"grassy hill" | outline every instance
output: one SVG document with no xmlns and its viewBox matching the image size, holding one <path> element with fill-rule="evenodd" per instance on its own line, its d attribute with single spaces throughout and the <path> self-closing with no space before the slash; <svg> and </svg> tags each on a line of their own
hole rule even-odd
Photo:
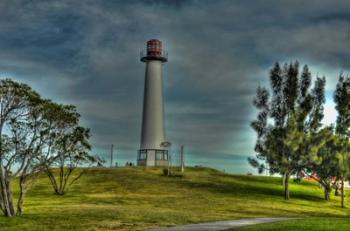
<svg viewBox="0 0 350 231">
<path fill-rule="evenodd" d="M 29 191 L 25 199 L 24 210 L 25 215 L 18 218 L 9 218 L 0 217 L 0 223 L 1 231 L 13 230 L 144 230 L 152 227 L 176 225 L 201 222 L 252 217 L 287 216 L 333 217 L 344 218 L 350 216 L 350 208 L 341 209 L 339 205 L 339 199 L 333 196 L 330 203 L 323 200 L 323 190 L 319 188 L 317 184 L 306 181 L 298 184 L 291 182 L 291 200 L 287 201 L 283 200 L 283 189 L 280 178 L 271 177 L 235 175 L 226 174 L 212 169 L 202 168 L 187 168 L 183 177 L 167 177 L 162 175 L 162 169 L 129 167 L 131 168 L 101 169 L 90 169 L 65 196 L 54 196 L 46 176 L 42 176 L 39 180 Z M 346 205 L 350 207 L 350 200 Z"/>
</svg>

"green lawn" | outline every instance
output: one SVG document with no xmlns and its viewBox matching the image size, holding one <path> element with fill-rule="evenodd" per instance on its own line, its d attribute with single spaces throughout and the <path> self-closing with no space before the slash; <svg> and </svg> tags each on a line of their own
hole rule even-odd
<svg viewBox="0 0 350 231">
<path fill-rule="evenodd" d="M 333 230 L 340 231 L 350 231 L 350 218 L 309 218 L 307 219 L 289 221 L 279 222 L 268 224 L 249 226 L 243 228 L 237 229 L 230 229 L 233 231 L 280 231 L 282 226 L 284 231 L 335 231 Z"/>
<path fill-rule="evenodd" d="M 162 169 L 128 168 L 118 168 L 116 169 L 92 169 L 74 186 L 68 194 L 62 197 L 53 195 L 48 180 L 43 176 L 31 189 L 25 199 L 24 216 L 17 218 L 8 218 L 0 217 L 0 230 L 125 230 L 144 230 L 151 227 L 176 225 L 192 223 L 253 217 L 288 216 L 333 217 L 344 218 L 350 216 L 350 208 L 340 209 L 339 204 L 339 198 L 332 197 L 332 202 L 323 201 L 323 192 L 316 184 L 308 182 L 297 184 L 291 182 L 291 200 L 287 201 L 283 200 L 283 189 L 280 178 L 237 175 L 231 175 L 210 169 L 200 168 L 187 168 L 184 177 L 168 177 L 162 176 Z M 348 207 L 350 207 L 350 201 L 346 201 Z"/>
</svg>

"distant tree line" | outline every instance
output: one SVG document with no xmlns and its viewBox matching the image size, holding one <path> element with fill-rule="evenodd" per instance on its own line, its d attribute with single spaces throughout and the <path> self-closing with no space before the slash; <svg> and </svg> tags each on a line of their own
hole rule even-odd
<svg viewBox="0 0 350 231">
<path fill-rule="evenodd" d="M 89 137 L 89 129 L 80 126 L 79 121 L 80 116 L 77 112 L 75 107 L 71 105 L 62 105 L 43 98 L 36 92 L 27 85 L 16 82 L 10 79 L 0 80 L 0 209 L 4 215 L 9 217 L 23 214 L 23 202 L 25 194 L 29 187 L 41 173 L 45 173 L 49 178 L 55 194 L 59 195 L 63 195 L 76 180 L 80 178 L 84 170 L 79 169 L 74 175 L 73 172 L 79 164 L 95 162 L 95 158 L 88 153 L 91 147 L 88 141 Z M 18 184 L 19 191 L 16 203 L 14 200 L 12 189 L 12 184 Z"/>
<path fill-rule="evenodd" d="M 299 176 L 313 176 L 324 189 L 324 200 L 330 200 L 330 194 L 333 187 L 338 194 L 340 186 L 341 206 L 344 207 L 344 181 L 348 180 L 350 175 L 350 78 L 340 74 L 334 94 L 334 100 L 338 114 L 336 123 L 325 127 L 322 123 L 325 99 L 325 87 L 326 81 L 325 77 L 317 77 L 312 83 L 312 76 L 307 65 L 300 70 L 298 62 L 284 64 L 282 68 L 277 62 L 270 72 L 270 88 L 258 86 L 253 103 L 258 111 L 257 118 L 250 124 L 257 134 L 257 139 L 255 147 L 256 158 L 248 158 L 249 163 L 261 172 L 267 170 L 272 174 L 279 174 L 283 175 L 284 197 L 287 201 L 290 197 L 289 190 L 289 180 L 292 175 Z"/>
</svg>

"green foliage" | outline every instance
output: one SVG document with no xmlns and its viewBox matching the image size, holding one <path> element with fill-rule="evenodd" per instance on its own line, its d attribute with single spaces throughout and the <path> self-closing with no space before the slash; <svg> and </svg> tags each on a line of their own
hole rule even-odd
<svg viewBox="0 0 350 231">
<path fill-rule="evenodd" d="M 270 90 L 259 86 L 257 90 L 256 96 L 253 102 L 258 111 L 257 119 L 251 123 L 252 128 L 257 132 L 257 140 L 255 148 L 257 155 L 257 160 L 253 161 L 249 160 L 253 167 L 259 168 L 260 172 L 263 168 L 268 168 L 271 174 L 276 173 L 284 175 L 286 180 L 284 183 L 286 187 L 285 196 L 287 200 L 289 198 L 288 185 L 288 179 L 290 175 L 297 173 L 307 167 L 310 156 L 315 156 L 318 150 L 322 145 L 322 139 L 318 139 L 316 134 L 321 126 L 321 121 L 323 117 L 323 113 L 325 78 L 316 78 L 313 89 L 310 89 L 311 83 L 311 74 L 305 65 L 302 72 L 303 73 L 299 74 L 299 65 L 297 61 L 296 63 L 285 64 L 282 70 L 278 62 L 276 63 L 270 72 Z M 258 160 L 264 160 L 267 166 L 260 164 Z"/>
<path fill-rule="evenodd" d="M 57 160 L 60 159 L 64 169 L 68 164 L 68 169 L 75 167 L 84 160 L 89 162 L 92 159 L 87 152 L 90 148 L 88 141 L 89 135 L 89 130 L 79 126 L 79 116 L 74 106 L 57 104 L 49 100 L 44 99 L 27 85 L 18 83 L 9 79 L 0 80 L 0 210 L 7 216 L 22 215 L 24 196 L 30 185 L 35 179 L 41 171 L 50 169 Z M 16 210 L 11 189 L 11 184 L 16 176 L 19 180 L 19 196 Z M 64 179 L 68 179 L 70 174 L 63 174 Z"/>
<path fill-rule="evenodd" d="M 334 95 L 334 99 L 338 113 L 336 124 L 336 132 L 338 137 L 338 141 L 337 158 L 339 162 L 338 166 L 340 173 L 340 178 L 342 182 L 342 202 L 341 204 L 344 208 L 344 195 L 343 191 L 344 185 L 344 181 L 349 177 L 350 171 L 350 145 L 349 141 L 350 135 L 350 78 L 340 75 L 336 88 Z"/>
<path fill-rule="evenodd" d="M 26 184 L 28 181 L 28 176 L 38 171 L 40 167 L 36 160 L 41 150 L 44 145 L 44 141 L 48 134 L 40 131 L 43 125 L 42 120 L 42 115 L 41 111 L 37 109 L 42 102 L 40 96 L 27 85 L 18 83 L 9 79 L 0 80 L 0 210 L 7 216 L 12 216 L 23 213 L 21 209 L 23 200 L 23 196 L 26 189 Z M 17 203 L 17 212 L 15 209 L 11 187 L 12 178 L 16 176 L 20 178 L 21 193 Z"/>
<path fill-rule="evenodd" d="M 333 186 L 336 182 L 340 175 L 339 166 L 337 155 L 338 146 L 337 137 L 334 133 L 334 129 L 333 126 L 329 126 L 322 129 L 317 133 L 313 134 L 312 138 L 318 142 L 319 146 L 314 152 L 309 154 L 308 166 L 303 170 L 307 174 L 312 175 L 316 174 L 318 182 L 324 187 L 325 193 L 325 200 L 330 200 L 330 194 Z"/>
<path fill-rule="evenodd" d="M 336 109 L 338 113 L 336 124 L 336 132 L 338 136 L 339 149 L 337 155 L 339 162 L 339 166 L 342 177 L 347 177 L 349 173 L 349 169 L 350 163 L 349 161 L 350 157 L 350 148 L 349 144 L 350 132 L 350 78 L 348 77 L 346 78 L 341 75 L 339 78 L 334 96 L 334 100 L 336 104 Z"/>
<path fill-rule="evenodd" d="M 350 137 L 350 83 L 350 77 L 345 77 L 341 75 L 338 80 L 338 81 L 334 95 L 334 100 L 336 104 L 336 107 L 335 107 L 338 112 L 337 120 L 336 125 L 336 132 L 343 137 L 348 138 Z"/>
</svg>

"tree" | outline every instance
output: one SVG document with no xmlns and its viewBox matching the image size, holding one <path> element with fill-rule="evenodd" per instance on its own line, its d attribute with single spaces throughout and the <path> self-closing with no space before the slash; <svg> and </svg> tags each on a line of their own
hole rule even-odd
<svg viewBox="0 0 350 231">
<path fill-rule="evenodd" d="M 64 136 L 56 142 L 55 147 L 55 154 L 53 157 L 53 164 L 46 168 L 45 172 L 46 172 L 49 178 L 54 190 L 55 194 L 60 195 L 64 195 L 75 182 L 86 172 L 86 168 L 80 169 L 78 173 L 72 179 L 73 172 L 77 170 L 79 165 L 86 164 L 91 164 L 96 162 L 95 157 L 90 155 L 88 152 L 91 147 L 87 140 L 88 140 L 89 136 L 89 130 L 85 128 L 77 126 L 79 127 L 74 127 L 70 133 L 64 134 Z M 56 178 L 55 176 L 55 170 L 59 171 Z"/>
<path fill-rule="evenodd" d="M 350 147 L 349 143 L 350 133 L 350 78 L 348 77 L 345 78 L 343 75 L 340 75 L 336 88 L 334 95 L 334 100 L 336 105 L 335 107 L 338 113 L 336 124 L 336 133 L 338 136 L 338 149 L 337 156 L 339 165 L 338 165 L 340 173 L 341 187 L 341 207 L 344 208 L 344 181 L 349 177 L 350 167 Z"/>
<path fill-rule="evenodd" d="M 45 134 L 41 129 L 41 113 L 37 108 L 42 102 L 40 96 L 27 85 L 15 82 L 10 79 L 0 80 L 0 208 L 6 216 L 10 217 L 22 213 L 22 208 L 23 198 L 28 180 L 29 176 L 35 174 L 40 168 L 40 164 L 35 162 L 35 158 L 39 153 L 44 144 Z M 11 185 L 13 177 L 19 177 L 20 191 L 16 211 L 13 200 L 13 194 L 11 190 Z"/>
<path fill-rule="evenodd" d="M 54 154 L 53 150 L 61 150 L 64 155 L 65 164 L 68 157 L 74 158 L 74 163 L 80 163 L 82 159 L 87 158 L 87 151 L 90 147 L 87 141 L 89 137 L 89 130 L 78 126 L 77 114 L 74 107 L 55 104 L 49 100 L 42 99 L 39 94 L 32 90 L 28 85 L 18 83 L 9 79 L 0 80 L 0 210 L 8 217 L 23 214 L 23 202 L 26 191 L 40 173 L 53 165 L 58 158 Z M 18 178 L 19 188 L 19 193 L 16 207 L 15 205 L 11 187 L 14 178 Z M 61 134 L 60 132 L 64 126 L 70 126 L 71 130 Z M 64 174 L 64 178 L 69 178 L 69 174 Z M 67 119 L 70 115 L 71 120 Z"/>
<path fill-rule="evenodd" d="M 13 163 L 9 162 L 9 167 L 16 171 L 14 172 L 13 176 L 19 178 L 19 188 L 20 188 L 17 205 L 17 215 L 22 215 L 23 211 L 23 204 L 24 196 L 29 187 L 43 169 L 44 164 L 43 160 L 39 158 L 46 147 L 46 143 L 49 134 L 47 125 L 45 121 L 45 101 L 41 99 L 31 110 L 27 117 L 23 120 L 18 118 L 10 121 L 9 126 L 12 132 L 10 133 L 11 139 L 10 146 L 12 146 L 12 150 L 7 150 L 7 155 L 11 157 L 14 161 Z M 18 167 L 15 167 L 17 163 Z"/>
<path fill-rule="evenodd" d="M 252 165 L 261 169 L 267 165 L 270 173 L 278 173 L 283 175 L 284 193 L 285 199 L 289 199 L 289 180 L 290 176 L 300 171 L 307 166 L 310 151 L 315 152 L 315 148 L 321 145 L 313 140 L 312 135 L 320 129 L 323 116 L 324 90 L 325 82 L 325 78 L 317 78 L 312 91 L 310 90 L 311 82 L 311 75 L 306 64 L 300 76 L 299 73 L 299 64 L 296 62 L 289 65 L 285 64 L 283 70 L 277 62 L 270 72 L 270 90 L 259 86 L 253 103 L 259 112 L 256 120 L 251 123 L 252 128 L 257 132 L 257 140 L 255 148 L 258 160 L 255 161 L 249 160 Z M 259 160 L 263 160 L 266 164 L 259 164 Z"/>
<path fill-rule="evenodd" d="M 333 186 L 336 182 L 340 174 L 339 169 L 339 164 L 337 156 L 338 144 L 337 136 L 334 133 L 334 129 L 331 125 L 321 130 L 314 138 L 321 140 L 322 145 L 317 151 L 314 155 L 310 155 L 309 166 L 305 169 L 305 173 L 311 176 L 321 184 L 324 189 L 324 199 L 328 201 L 330 200 L 330 194 Z"/>
<path fill-rule="evenodd" d="M 50 180 L 52 186 L 55 194 L 60 195 L 64 195 L 75 182 L 85 173 L 86 169 L 80 169 L 76 176 L 72 178 L 73 173 L 77 170 L 79 165 L 86 164 L 91 164 L 95 162 L 95 157 L 91 156 L 89 153 L 91 146 L 88 141 L 90 134 L 89 129 L 79 126 L 79 119 L 80 115 L 76 112 L 76 108 L 71 105 L 61 105 L 50 102 L 47 106 L 49 109 L 47 115 L 47 119 L 49 124 L 54 127 L 51 131 L 48 141 L 49 147 L 45 156 L 43 156 L 45 167 L 45 171 Z"/>
</svg>

